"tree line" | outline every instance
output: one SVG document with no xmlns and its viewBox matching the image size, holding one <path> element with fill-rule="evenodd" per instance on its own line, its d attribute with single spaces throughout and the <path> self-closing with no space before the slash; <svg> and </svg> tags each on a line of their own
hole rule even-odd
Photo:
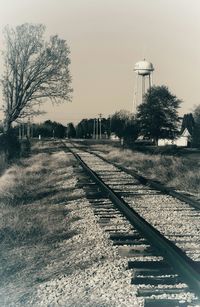
<svg viewBox="0 0 200 307">
<path fill-rule="evenodd" d="M 200 105 L 196 107 L 193 113 L 185 114 L 182 119 L 179 117 L 178 110 L 182 101 L 172 94 L 166 86 L 155 86 L 148 90 L 144 97 L 143 102 L 138 106 L 136 115 L 128 111 L 124 110 L 116 112 L 108 118 L 103 118 L 99 124 L 101 124 L 101 136 L 105 138 L 113 134 L 128 143 L 132 143 L 139 137 L 144 140 L 151 140 L 156 146 L 159 139 L 170 139 L 172 140 L 176 138 L 187 128 L 191 136 L 191 145 L 193 146 L 200 147 Z M 75 127 L 72 122 L 68 124 L 68 138 L 95 138 L 96 133 L 95 132 L 96 122 L 98 119 L 93 118 L 91 119 L 82 119 Z"/>
<path fill-rule="evenodd" d="M 126 143 L 131 144 L 139 137 L 147 141 L 152 139 L 156 145 L 159 138 L 164 138 L 173 139 L 177 137 L 187 128 L 191 136 L 191 146 L 200 147 L 200 106 L 196 107 L 193 113 L 185 114 L 181 120 L 178 114 L 178 108 L 181 102 L 174 95 L 170 94 L 168 89 L 164 86 L 159 86 L 151 88 L 146 94 L 144 98 L 144 102 L 139 105 L 137 113 L 135 115 L 129 111 L 123 110 L 116 112 L 107 118 L 98 118 L 82 119 L 76 126 L 71 122 L 65 125 L 54 121 L 48 120 L 42 123 L 32 123 L 18 124 L 12 129 L 14 136 L 27 136 L 27 132 L 29 129 L 29 136 L 37 139 L 40 135 L 43 138 L 81 138 L 85 139 L 98 138 L 110 138 L 113 134 Z M 3 126 L 0 130 L 3 131 Z"/>
</svg>

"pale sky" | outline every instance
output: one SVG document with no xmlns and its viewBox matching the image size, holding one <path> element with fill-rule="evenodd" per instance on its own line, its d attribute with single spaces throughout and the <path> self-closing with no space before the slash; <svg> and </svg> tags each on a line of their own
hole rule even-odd
<svg viewBox="0 0 200 307">
<path fill-rule="evenodd" d="M 200 104 L 199 82 L 200 62 L 200 0 L 59 0 L 0 0 L 0 49 L 2 49 L 2 30 L 6 24 L 14 26 L 27 22 L 46 24 L 46 36 L 57 34 L 66 40 L 71 50 L 71 64 L 72 86 L 74 90 L 72 102 L 63 104 L 56 107 L 49 103 L 45 105 L 46 115 L 37 119 L 41 121 L 49 119 L 61 122 L 65 124 L 71 121 L 76 123 L 83 118 L 96 117 L 99 112 L 107 116 L 121 109 L 132 110 L 134 86 L 136 79 L 133 69 L 136 62 L 144 58 L 153 63 L 155 70 L 153 79 L 155 85 L 167 85 L 172 92 L 183 101 L 180 114 L 191 112 L 195 105 Z"/>
</svg>

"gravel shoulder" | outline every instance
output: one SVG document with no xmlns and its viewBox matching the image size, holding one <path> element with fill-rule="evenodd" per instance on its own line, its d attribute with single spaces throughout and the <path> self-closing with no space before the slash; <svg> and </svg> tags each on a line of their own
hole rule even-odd
<svg viewBox="0 0 200 307">
<path fill-rule="evenodd" d="M 82 198 L 79 202 L 75 201 L 68 203 L 67 206 L 70 211 L 68 218 L 72 218 L 76 220 L 71 226 L 71 231 L 75 230 L 79 233 L 67 241 L 60 244 L 60 248 L 66 253 L 66 262 L 62 264 L 67 270 L 66 274 L 61 274 L 55 279 L 41 285 L 38 289 L 36 299 L 32 302 L 41 306 L 57 306 L 55 305 L 67 306 L 140 306 L 135 297 L 135 291 L 134 286 L 130 285 L 131 276 L 131 272 L 126 270 L 126 261 L 120 259 L 114 247 L 110 243 L 96 222 L 93 213 L 87 200 Z M 56 260 L 51 265 L 56 265 Z"/>
</svg>

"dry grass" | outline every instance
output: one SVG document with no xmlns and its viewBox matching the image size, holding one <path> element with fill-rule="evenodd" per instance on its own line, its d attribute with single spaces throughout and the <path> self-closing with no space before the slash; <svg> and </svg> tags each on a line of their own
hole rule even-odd
<svg viewBox="0 0 200 307">
<path fill-rule="evenodd" d="M 38 283 L 50 279 L 58 274 L 62 269 L 63 261 L 66 256 L 59 248 L 59 243 L 72 237 L 75 233 L 70 230 L 69 224 L 73 222 L 65 219 L 68 213 L 66 206 L 68 201 L 77 197 L 74 190 L 75 183 L 71 163 L 67 154 L 53 144 L 45 144 L 34 145 L 34 149 L 36 153 L 29 158 L 21 160 L 19 165 L 14 165 L 7 170 L 0 178 L 0 274 L 0 306 L 25 306 L 29 296 L 33 295 L 34 290 Z M 57 266 L 51 268 L 50 264 L 55 257 L 58 262 Z M 52 152 L 49 148 L 54 148 Z M 45 153 L 42 152 L 46 149 Z"/>
<path fill-rule="evenodd" d="M 106 145 L 97 145 L 92 147 L 96 149 L 103 152 L 107 158 L 124 166 L 137 170 L 140 174 L 144 176 L 161 182 L 176 189 L 180 190 L 194 194 L 198 198 L 200 198 L 200 155 L 194 155 L 179 157 L 175 156 L 155 155 L 146 154 L 139 152 L 126 149 L 125 150 L 116 148 Z"/>
</svg>

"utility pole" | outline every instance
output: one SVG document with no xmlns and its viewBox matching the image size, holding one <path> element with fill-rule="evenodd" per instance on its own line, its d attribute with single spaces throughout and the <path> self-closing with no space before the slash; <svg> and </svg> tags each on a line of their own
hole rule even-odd
<svg viewBox="0 0 200 307">
<path fill-rule="evenodd" d="M 30 126 L 31 134 L 31 138 L 33 138 L 34 134 L 34 128 L 33 121 L 31 121 L 31 128 Z"/>
<path fill-rule="evenodd" d="M 21 141 L 22 137 L 22 133 L 21 126 L 21 122 L 19 125 L 19 138 Z"/>
<path fill-rule="evenodd" d="M 98 139 L 98 117 L 96 120 L 96 139 Z"/>
<path fill-rule="evenodd" d="M 96 124 L 96 119 L 94 119 L 93 126 L 93 139 L 95 139 L 95 132 L 96 128 L 95 130 Z"/>
<path fill-rule="evenodd" d="M 27 129 L 27 137 L 29 140 L 30 136 L 30 117 L 28 118 Z"/>
<path fill-rule="evenodd" d="M 107 134 L 107 138 L 110 138 L 111 134 L 111 116 L 110 114 L 107 120 L 106 126 Z"/>
<path fill-rule="evenodd" d="M 22 139 L 24 139 L 25 135 L 25 130 L 24 123 L 22 123 Z"/>
<path fill-rule="evenodd" d="M 99 139 L 101 139 L 101 124 L 102 114 L 101 113 L 97 115 L 99 115 Z"/>
</svg>

